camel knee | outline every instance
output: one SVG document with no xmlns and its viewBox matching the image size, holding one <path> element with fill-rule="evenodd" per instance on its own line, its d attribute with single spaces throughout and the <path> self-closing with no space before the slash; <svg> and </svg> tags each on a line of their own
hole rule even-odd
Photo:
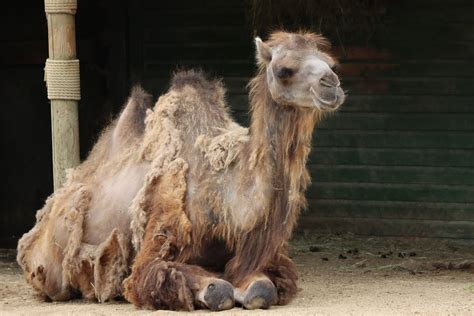
<svg viewBox="0 0 474 316">
<path fill-rule="evenodd" d="M 270 279 L 277 288 L 278 296 L 278 305 L 285 305 L 289 303 L 294 297 L 299 290 L 297 284 L 298 277 L 296 267 L 292 260 L 287 256 L 280 253 L 275 260 L 264 270 L 265 275 Z"/>
<path fill-rule="evenodd" d="M 61 249 L 55 245 L 51 245 L 46 241 L 40 239 L 31 244 L 26 247 L 22 247 L 23 245 L 19 244 L 18 257 L 18 261 L 24 272 L 25 279 L 42 298 L 58 301 L 69 299 L 72 295 L 70 288 L 65 284 L 62 263 L 62 259 Z"/>
<path fill-rule="evenodd" d="M 151 309 L 161 309 L 184 310 L 190 311 L 194 309 L 194 297 L 183 272 L 167 262 L 163 261 L 152 260 L 138 267 L 134 267 L 132 273 L 124 282 L 124 294 L 125 298 L 136 306 Z"/>
<path fill-rule="evenodd" d="M 71 298 L 73 293 L 72 293 L 71 289 L 64 285 L 62 281 L 62 268 L 52 265 L 43 265 L 41 264 L 36 266 L 32 267 L 31 271 L 27 275 L 27 281 L 36 291 L 43 298 L 55 301 L 62 301 L 67 300 Z"/>
</svg>

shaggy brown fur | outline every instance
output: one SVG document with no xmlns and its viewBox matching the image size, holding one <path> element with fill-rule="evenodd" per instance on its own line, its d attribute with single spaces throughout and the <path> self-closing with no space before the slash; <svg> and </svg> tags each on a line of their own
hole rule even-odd
<svg viewBox="0 0 474 316">
<path fill-rule="evenodd" d="M 189 310 L 193 309 L 194 297 L 183 271 L 190 267 L 175 261 L 180 251 L 177 245 L 189 245 L 191 241 L 191 225 L 183 210 L 186 186 L 185 177 L 187 166 L 183 160 L 178 159 L 173 162 L 169 173 L 163 174 L 156 183 L 152 185 L 153 190 L 147 227 L 140 255 L 136 257 L 133 267 L 132 274 L 125 282 L 125 296 L 130 301 L 141 307 L 160 309 Z"/>
<path fill-rule="evenodd" d="M 268 79 L 269 62 L 262 54 L 257 75 L 249 84 L 252 116 L 250 129 L 241 127 L 231 119 L 224 97 L 224 90 L 220 81 L 209 81 L 201 72 L 192 70 L 175 74 L 168 92 L 160 97 L 152 111 L 148 108 L 150 97 L 139 88 L 135 89 L 120 116 L 103 134 L 86 161 L 70 173 L 66 185 L 52 195 L 38 213 L 36 226 L 19 241 L 18 260 L 30 284 L 42 294 L 56 300 L 69 299 L 76 291 L 88 298 L 96 298 L 101 302 L 122 294 L 137 306 L 156 309 L 191 310 L 196 307 L 227 308 L 232 306 L 234 298 L 214 307 L 209 298 L 209 284 L 226 287 L 228 280 L 238 290 L 243 305 L 250 295 L 247 289 L 256 282 L 268 280 L 278 291 L 278 304 L 287 304 L 297 292 L 297 275 L 295 266 L 287 254 L 287 244 L 295 225 L 300 209 L 305 206 L 304 192 L 310 180 L 305 166 L 310 149 L 313 127 L 323 114 L 319 107 L 301 107 L 274 100 Z M 269 48 L 292 51 L 299 54 L 298 60 L 281 61 L 296 67 L 306 53 L 333 63 L 330 56 L 324 53 L 328 43 L 321 37 L 312 33 L 292 34 L 280 32 L 273 34 L 267 44 Z M 270 67 L 281 67 L 275 61 Z M 285 78 L 285 86 L 292 79 Z"/>
</svg>

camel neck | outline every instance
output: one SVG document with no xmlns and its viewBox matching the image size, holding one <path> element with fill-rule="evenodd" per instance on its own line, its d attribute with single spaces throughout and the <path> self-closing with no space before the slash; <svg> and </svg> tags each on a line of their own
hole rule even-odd
<svg viewBox="0 0 474 316">
<path fill-rule="evenodd" d="M 260 71 L 259 75 L 251 82 L 251 97 L 252 118 L 250 128 L 250 152 L 255 164 L 255 172 L 262 172 L 267 180 L 268 185 L 272 185 L 273 192 L 271 197 L 273 205 L 272 212 L 281 212 L 280 216 L 284 216 L 284 223 L 295 220 L 301 207 L 305 205 L 305 201 L 303 193 L 309 182 L 309 175 L 305 167 L 311 146 L 312 134 L 318 115 L 315 110 L 277 104 L 271 97 L 267 85 L 264 71 Z M 294 222 L 286 228 L 291 233 Z"/>
<path fill-rule="evenodd" d="M 241 258 L 246 258 L 237 265 L 231 264 L 228 270 L 233 279 L 242 281 L 249 271 L 258 271 L 264 268 L 275 256 L 279 250 L 285 250 L 287 242 L 295 225 L 301 207 L 305 206 L 304 192 L 309 182 L 309 175 L 305 166 L 310 149 L 313 128 L 319 115 L 313 110 L 279 105 L 274 102 L 267 88 L 264 68 L 250 83 L 251 90 L 250 95 L 252 116 L 250 128 L 250 139 L 246 148 L 241 153 L 241 170 L 247 170 L 243 174 L 243 182 L 239 184 L 239 188 L 247 188 L 247 191 L 240 192 L 241 196 L 253 196 L 256 208 L 252 212 L 252 216 L 258 216 L 261 220 L 257 220 L 251 230 L 239 235 L 239 241 L 236 252 Z"/>
</svg>

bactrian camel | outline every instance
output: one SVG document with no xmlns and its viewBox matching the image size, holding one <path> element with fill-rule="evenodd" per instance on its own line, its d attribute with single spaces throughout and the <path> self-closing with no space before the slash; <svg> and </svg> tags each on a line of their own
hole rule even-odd
<svg viewBox="0 0 474 316">
<path fill-rule="evenodd" d="M 266 308 L 274 304 L 287 304 L 297 293 L 297 271 L 287 252 L 287 245 L 301 208 L 305 206 L 304 192 L 311 180 L 305 167 L 310 150 L 313 128 L 325 113 L 336 110 L 343 102 L 345 97 L 337 75 L 332 70 L 336 60 L 328 54 L 328 42 L 318 34 L 275 32 L 266 43 L 256 37 L 257 75 L 249 82 L 250 94 L 251 124 L 248 129 L 240 126 L 232 120 L 224 96 L 224 88 L 218 80 L 208 80 L 202 72 L 190 70 L 176 73 L 167 92 L 151 107 L 151 97 L 139 88 L 135 88 L 119 117 L 105 129 L 86 160 L 79 166 L 69 172 L 66 184 L 48 198 L 43 208 L 36 213 L 36 225 L 18 241 L 18 259 L 27 281 L 42 296 L 51 300 L 66 300 L 80 296 L 101 302 L 121 296 L 139 307 L 154 309 L 192 310 L 199 307 L 220 310 L 232 308 L 236 303 L 249 309 Z"/>
</svg>

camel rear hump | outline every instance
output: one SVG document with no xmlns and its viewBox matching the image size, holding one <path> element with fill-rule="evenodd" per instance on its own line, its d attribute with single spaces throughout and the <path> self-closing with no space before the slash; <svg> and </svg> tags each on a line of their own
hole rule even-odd
<svg viewBox="0 0 474 316">
<path fill-rule="evenodd" d="M 118 147 L 125 145 L 143 135 L 145 128 L 145 123 L 146 111 L 152 107 L 152 96 L 145 91 L 141 86 L 137 85 L 132 88 L 130 96 L 117 121 L 113 134 L 113 146 Z"/>
</svg>

